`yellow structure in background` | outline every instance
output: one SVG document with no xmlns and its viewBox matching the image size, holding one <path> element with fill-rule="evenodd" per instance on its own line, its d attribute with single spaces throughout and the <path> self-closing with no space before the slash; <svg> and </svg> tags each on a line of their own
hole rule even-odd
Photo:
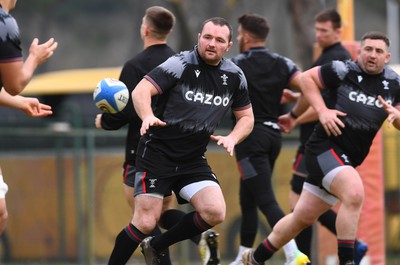
<svg viewBox="0 0 400 265">
<path fill-rule="evenodd" d="M 111 67 L 107 68 L 99 68 L 77 69 L 65 70 L 57 71 L 36 75 L 27 86 L 22 93 L 24 95 L 45 95 L 68 94 L 73 94 L 92 93 L 95 87 L 99 81 L 105 78 L 114 78 L 118 79 L 121 71 L 122 67 Z"/>
<path fill-rule="evenodd" d="M 338 0 L 338 11 L 341 15 L 342 21 L 342 40 L 345 41 L 354 41 L 355 36 L 354 31 L 354 5 L 353 0 Z"/>
</svg>

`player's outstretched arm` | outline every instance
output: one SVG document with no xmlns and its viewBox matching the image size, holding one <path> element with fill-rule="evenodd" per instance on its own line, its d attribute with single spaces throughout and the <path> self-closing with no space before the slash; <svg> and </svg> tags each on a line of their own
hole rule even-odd
<svg viewBox="0 0 400 265">
<path fill-rule="evenodd" d="M 43 117 L 48 116 L 52 114 L 51 106 L 44 104 L 40 103 L 37 98 L 25 97 L 17 95 L 18 96 L 12 96 L 8 94 L 5 90 L 0 90 L 0 105 L 3 106 L 18 109 L 22 111 L 27 115 L 33 117 Z"/>
<path fill-rule="evenodd" d="M 253 113 L 252 108 L 249 108 L 244 110 L 238 111 L 233 111 L 236 118 L 236 124 L 232 131 L 226 136 L 222 136 L 218 135 L 218 136 L 211 135 L 211 140 L 216 141 L 218 145 L 222 145 L 226 150 L 230 156 L 233 156 L 234 149 L 235 145 L 239 143 L 245 139 L 249 135 L 253 129 L 254 125 L 254 117 Z"/>
<path fill-rule="evenodd" d="M 154 114 L 152 110 L 151 101 L 151 97 L 158 94 L 157 90 L 147 79 L 142 79 L 132 92 L 132 99 L 135 110 L 140 118 L 142 119 L 142 125 L 140 131 L 141 135 L 145 134 L 151 126 L 165 126 L 166 123 L 157 118 Z"/>
<path fill-rule="evenodd" d="M 29 54 L 25 62 L 21 61 L 10 62 L 5 64 L 0 64 L 0 71 L 2 74 L 2 79 L 5 90 L 11 95 L 16 95 L 20 94 L 27 85 L 31 79 L 35 70 L 39 65 L 43 63 L 52 56 L 54 52 L 58 45 L 58 43 L 52 38 L 43 44 L 39 44 L 39 40 L 35 38 L 32 43 L 29 52 Z"/>
</svg>

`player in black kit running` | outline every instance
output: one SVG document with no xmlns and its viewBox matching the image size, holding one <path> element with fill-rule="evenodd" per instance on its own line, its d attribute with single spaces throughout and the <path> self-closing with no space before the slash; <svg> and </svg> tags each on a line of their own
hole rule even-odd
<svg viewBox="0 0 400 265">
<path fill-rule="evenodd" d="M 320 11 L 315 18 L 315 35 L 318 46 L 322 51 L 320 55 L 313 64 L 313 67 L 325 64 L 335 60 L 345 61 L 352 59 L 346 48 L 342 45 L 341 41 L 342 24 L 340 15 L 336 9 L 330 8 Z M 295 207 L 301 192 L 303 185 L 308 174 L 306 169 L 304 155 L 305 145 L 308 139 L 311 135 L 318 119 L 317 115 L 310 112 L 305 113 L 296 119 L 292 112 L 280 117 L 280 125 L 285 118 L 293 126 L 298 125 L 300 134 L 300 143 L 293 164 L 293 173 L 291 183 L 291 190 L 289 195 L 289 199 L 292 209 Z M 300 250 L 307 255 L 311 257 L 311 243 L 313 227 L 312 226 L 303 230 L 296 238 L 296 242 Z M 331 232 L 336 236 L 336 212 L 331 209 L 319 217 L 318 221 Z M 355 263 L 358 265 L 368 249 L 366 244 L 356 239 L 356 256 Z M 324 96 L 329 96 L 324 90 L 322 90 Z"/>
<path fill-rule="evenodd" d="M 226 149 L 229 154 L 233 155 L 234 146 L 245 138 L 252 131 L 254 119 L 248 94 L 246 80 L 241 69 L 230 61 L 222 58 L 232 45 L 232 29 L 224 18 L 212 18 L 204 22 L 198 37 L 198 43 L 192 51 L 182 52 L 172 57 L 146 75 L 131 94 L 136 111 L 142 120 L 141 137 L 137 151 L 135 189 L 135 211 L 131 222 L 118 235 L 109 264 L 125 264 L 140 243 L 147 264 L 158 264 L 164 249 L 173 244 L 199 234 L 224 221 L 226 208 L 222 192 L 217 179 L 211 170 L 204 155 L 210 138 Z M 160 236 L 148 237 L 156 225 L 161 213 L 163 197 L 174 192 L 180 204 L 190 202 L 195 211 L 185 215 L 179 223 Z M 225 114 L 231 108 L 239 121 L 228 136 L 211 135 Z M 167 95 L 166 99 L 157 101 L 154 112 L 151 107 L 151 97 L 157 95 Z"/>
<path fill-rule="evenodd" d="M 177 53 L 166 43 L 175 22 L 175 17 L 172 12 L 161 6 L 150 6 L 145 12 L 140 29 L 140 33 L 145 49 L 139 53 L 133 58 L 127 61 L 122 69 L 119 79 L 126 84 L 131 93 L 135 87 L 145 75 L 168 58 Z M 140 137 L 140 133 L 141 121 L 134 109 L 131 97 L 130 96 L 127 106 L 120 112 L 114 114 L 108 113 L 98 114 L 96 118 L 96 127 L 108 130 L 117 130 L 128 123 L 128 130 L 126 138 L 125 159 L 123 166 L 123 180 L 125 196 L 131 208 L 133 214 L 134 208 L 134 183 L 136 171 L 135 161 L 136 159 L 136 151 Z M 192 241 L 199 246 L 200 252 L 205 265 L 210 260 L 216 260 L 219 254 L 216 239 L 217 233 L 210 230 L 191 238 Z M 163 203 L 163 212 L 158 224 L 163 228 L 168 229 L 178 222 L 185 214 L 184 212 L 173 208 L 175 203 L 174 196 L 165 196 Z M 162 265 L 169 265 L 171 262 L 168 250 L 159 263 Z M 161 230 L 157 226 L 153 232 L 153 235 L 161 234 Z M 158 97 L 153 97 L 153 104 L 154 106 Z"/>
<path fill-rule="evenodd" d="M 256 238 L 258 226 L 258 208 L 263 213 L 271 228 L 276 224 L 279 219 L 285 216 L 275 197 L 272 182 L 272 175 L 275 162 L 281 150 L 282 140 L 278 119 L 281 108 L 280 102 L 284 88 L 291 87 L 300 90 L 299 83 L 300 72 L 294 63 L 290 59 L 269 51 L 265 46 L 269 30 L 269 24 L 266 18 L 257 14 L 243 14 L 238 19 L 239 24 L 237 39 L 241 53 L 231 60 L 244 71 L 248 85 L 249 95 L 252 103 L 255 120 L 253 131 L 244 141 L 235 147 L 235 152 L 240 175 L 240 189 L 239 194 L 241 210 L 240 245 L 236 259 L 230 265 L 242 265 L 241 257 L 244 250 L 251 249 Z M 295 263 L 297 247 L 295 241 L 291 240 L 284 248 L 287 264 Z"/>
<path fill-rule="evenodd" d="M 255 251 L 251 250 L 244 253 L 243 258 L 245 264 L 261 264 L 272 256 L 282 245 L 295 236 L 301 231 L 315 222 L 319 216 L 339 201 L 342 203 L 338 211 L 336 225 L 338 244 L 339 265 L 354 265 L 354 249 L 355 239 L 364 196 L 364 192 L 362 180 L 355 168 L 362 163 L 368 153 L 374 137 L 387 118 L 389 124 L 400 130 L 400 76 L 386 65 L 390 59 L 389 49 L 390 43 L 386 35 L 378 32 L 368 32 L 362 37 L 360 53 L 356 62 L 348 61 L 334 61 L 330 63 L 315 67 L 303 73 L 301 87 L 305 98 L 318 114 L 319 121 L 306 146 L 305 156 L 307 169 L 309 174 L 305 183 L 299 200 L 293 212 L 281 219 L 276 225 L 271 233 L 258 247 Z M 325 103 L 319 90 L 323 88 L 328 89 L 331 95 L 327 98 Z M 295 113 L 302 113 L 296 109 Z"/>
</svg>

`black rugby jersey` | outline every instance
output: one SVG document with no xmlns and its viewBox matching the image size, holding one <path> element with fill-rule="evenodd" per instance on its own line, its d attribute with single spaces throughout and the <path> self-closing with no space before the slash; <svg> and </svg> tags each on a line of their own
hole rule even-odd
<svg viewBox="0 0 400 265">
<path fill-rule="evenodd" d="M 347 113 L 347 115 L 339 118 L 345 123 L 345 128 L 341 128 L 342 135 L 338 136 L 330 136 L 329 140 L 341 147 L 349 156 L 350 160 L 354 166 L 360 165 L 367 155 L 373 139 L 387 117 L 387 114 L 382 107 L 377 97 L 380 95 L 394 106 L 400 103 L 400 76 L 390 68 L 385 67 L 383 73 L 376 75 L 368 75 L 361 70 L 356 62 L 348 61 L 344 62 L 338 61 L 334 61 L 331 63 L 321 66 L 320 71 L 321 80 L 326 88 L 335 91 L 336 97 L 331 97 L 328 99 L 327 106 L 338 110 Z M 319 122 L 306 147 L 312 152 L 314 144 L 321 145 L 319 140 L 328 138 L 321 124 Z"/>
<path fill-rule="evenodd" d="M 287 87 L 289 82 L 296 74 L 300 73 L 298 69 L 292 60 L 277 54 L 269 52 L 267 48 L 263 47 L 258 47 L 256 48 L 252 48 L 247 51 L 240 54 L 233 58 L 231 60 L 242 69 L 246 77 L 248 84 L 249 95 L 252 105 L 255 121 L 261 123 L 268 121 L 271 121 L 277 123 L 280 112 L 280 105 L 283 89 Z"/>
<path fill-rule="evenodd" d="M 346 61 L 352 59 L 349 53 L 343 45 L 339 42 L 324 49 L 318 59 L 313 63 L 312 67 L 319 66 L 324 64 L 329 63 L 335 60 Z M 301 144 L 299 148 L 299 152 L 304 152 L 304 146 L 306 142 L 312 133 L 317 122 L 310 122 L 308 123 L 302 124 L 299 126 L 300 138 L 300 142 Z M 330 96 L 326 95 L 326 91 L 322 90 L 321 92 L 325 98 Z"/>
<path fill-rule="evenodd" d="M 212 66 L 205 63 L 200 57 L 195 46 L 194 50 L 182 52 L 170 58 L 145 76 L 157 89 L 159 93 L 168 95 L 167 100 L 158 100 L 155 111 L 155 115 L 167 123 L 167 127 L 151 127 L 147 135 L 152 141 L 147 145 L 159 149 L 171 159 L 185 160 L 203 155 L 211 135 L 228 109 L 239 110 L 249 108 L 251 104 L 248 95 L 246 79 L 241 69 L 229 60 L 222 59 L 218 66 Z"/>
<path fill-rule="evenodd" d="M 140 130 L 142 122 L 134 109 L 131 96 L 131 92 L 147 73 L 166 60 L 166 59 L 175 54 L 175 51 L 165 44 L 159 44 L 157 45 L 153 45 L 148 47 L 131 59 L 127 61 L 122 69 L 119 79 L 120 80 L 125 83 L 129 90 L 129 100 L 126 107 L 120 112 L 114 114 L 108 113 L 103 113 L 101 123 L 103 129 L 108 130 L 116 130 L 127 124 L 128 124 L 128 128 L 125 147 L 125 161 L 133 165 L 135 164 L 136 152 L 137 147 L 140 137 Z M 154 100 L 157 97 L 153 97 Z"/>
<path fill-rule="evenodd" d="M 16 61 L 22 61 L 22 50 L 20 46 L 21 44 L 20 40 L 19 29 L 16 21 L 11 15 L 4 11 L 4 9 L 0 8 L 0 63 L 4 63 Z M 0 79 L 0 91 L 3 85 L 1 78 Z"/>
</svg>

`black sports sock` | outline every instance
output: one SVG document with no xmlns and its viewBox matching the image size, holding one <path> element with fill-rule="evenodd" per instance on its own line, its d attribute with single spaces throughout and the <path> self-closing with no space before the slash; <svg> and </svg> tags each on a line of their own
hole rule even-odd
<svg viewBox="0 0 400 265">
<path fill-rule="evenodd" d="M 331 209 L 327 211 L 319 217 L 318 221 L 330 231 L 335 235 L 336 235 L 336 219 L 337 215 L 336 212 Z"/>
<path fill-rule="evenodd" d="M 116 238 L 114 247 L 108 262 L 108 265 L 117 265 L 126 264 L 135 250 L 136 250 L 139 244 L 146 236 L 146 235 L 142 233 L 135 227 L 130 223 L 118 234 Z"/>
<path fill-rule="evenodd" d="M 265 239 L 257 248 L 254 253 L 254 258 L 257 262 L 261 263 L 271 258 L 272 256 L 278 249 L 272 245 L 270 241 L 267 239 Z"/>
<path fill-rule="evenodd" d="M 297 245 L 299 250 L 303 253 L 307 255 L 309 258 L 311 255 L 311 247 L 313 227 L 311 226 L 304 229 L 304 230 L 299 233 L 295 239 Z"/>
<path fill-rule="evenodd" d="M 339 264 L 341 265 L 354 264 L 354 258 L 354 254 L 355 256 L 354 250 L 355 240 L 342 240 L 338 239 L 338 248 Z M 349 262 L 353 262 L 353 263 L 351 263 Z"/>
<path fill-rule="evenodd" d="M 165 249 L 171 245 L 175 243 L 183 240 L 188 239 L 196 235 L 200 235 L 203 232 L 211 228 L 213 226 L 208 225 L 201 217 L 197 212 L 192 212 L 187 214 L 174 226 L 172 228 L 161 235 L 154 238 L 151 242 L 152 247 L 157 251 L 160 251 Z"/>
<path fill-rule="evenodd" d="M 186 214 L 185 212 L 175 209 L 171 209 L 166 211 L 161 215 L 159 222 L 159 225 L 164 229 L 168 230 L 170 229 L 180 221 Z M 201 237 L 201 235 L 197 235 L 195 236 L 190 238 L 190 240 L 194 242 L 197 246 L 199 244 Z"/>
</svg>

